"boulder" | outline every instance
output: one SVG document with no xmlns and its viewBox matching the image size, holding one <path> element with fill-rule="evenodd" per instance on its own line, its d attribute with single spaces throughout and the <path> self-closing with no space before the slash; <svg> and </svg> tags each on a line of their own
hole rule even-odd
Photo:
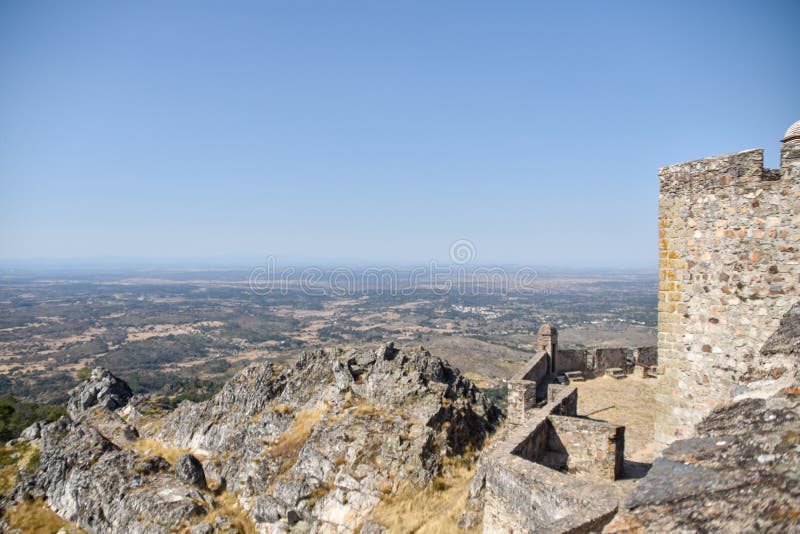
<svg viewBox="0 0 800 534">
<path fill-rule="evenodd" d="M 790 388 L 776 396 L 766 399 L 747 399 L 715 410 L 698 425 L 696 437 L 674 442 L 667 448 L 625 503 L 625 508 L 603 532 L 676 532 L 680 531 L 705 532 L 796 532 L 800 502 L 800 389 Z"/>
<path fill-rule="evenodd" d="M 200 487 L 206 487 L 206 479 L 204 470 L 200 461 L 194 456 L 190 454 L 184 454 L 179 457 L 175 464 L 175 472 L 178 479 Z"/>
<path fill-rule="evenodd" d="M 19 438 L 23 440 L 27 440 L 29 441 L 33 440 L 38 439 L 41 435 L 42 422 L 37 421 L 32 424 L 21 432 Z"/>
</svg>

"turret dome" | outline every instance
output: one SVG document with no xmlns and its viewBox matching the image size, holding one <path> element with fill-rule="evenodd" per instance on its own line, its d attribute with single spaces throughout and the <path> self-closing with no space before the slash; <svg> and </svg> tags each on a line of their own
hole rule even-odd
<svg viewBox="0 0 800 534">
<path fill-rule="evenodd" d="M 800 139 L 800 119 L 790 126 L 782 140 L 784 142 L 791 140 Z"/>
</svg>

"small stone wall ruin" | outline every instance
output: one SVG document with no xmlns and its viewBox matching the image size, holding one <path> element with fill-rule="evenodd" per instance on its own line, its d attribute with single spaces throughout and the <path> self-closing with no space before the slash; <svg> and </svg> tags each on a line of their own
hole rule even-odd
<svg viewBox="0 0 800 534">
<path fill-rule="evenodd" d="M 548 419 L 548 439 L 543 463 L 549 467 L 567 472 L 571 474 L 586 475 L 599 479 L 615 480 L 623 475 L 624 439 L 625 427 L 603 421 L 574 417 L 568 417 L 552 415 Z"/>
<path fill-rule="evenodd" d="M 579 371 L 587 377 L 603 375 L 608 368 L 619 368 L 630 373 L 636 366 L 645 367 L 654 367 L 658 365 L 658 356 L 657 347 L 653 346 L 641 347 L 604 348 L 586 349 L 559 349 L 557 356 L 557 372 L 562 373 L 574 371 Z"/>
<path fill-rule="evenodd" d="M 599 420 L 577 417 L 577 388 L 553 383 L 553 374 L 541 370 L 552 369 L 548 346 L 556 353 L 556 366 L 560 352 L 553 341 L 550 345 L 539 344 L 539 350 L 523 369 L 508 384 L 508 424 L 503 437 L 488 451 L 484 452 L 471 489 L 470 499 L 482 502 L 483 531 L 487 533 L 504 532 L 530 533 L 535 532 L 585 532 L 601 527 L 616 513 L 619 495 L 611 482 L 623 474 L 624 427 Z M 555 327 L 547 328 L 548 342 L 556 339 Z"/>
</svg>

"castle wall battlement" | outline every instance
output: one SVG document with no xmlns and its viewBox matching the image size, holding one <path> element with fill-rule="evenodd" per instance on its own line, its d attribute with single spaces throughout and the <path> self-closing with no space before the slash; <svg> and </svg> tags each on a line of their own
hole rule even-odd
<svg viewBox="0 0 800 534">
<path fill-rule="evenodd" d="M 615 514 L 618 504 L 618 496 L 611 482 L 621 473 L 624 444 L 624 427 L 600 421 L 576 417 L 578 391 L 574 387 L 549 384 L 547 394 L 547 404 L 527 411 L 524 424 L 507 426 L 505 435 L 482 457 L 470 490 L 470 498 L 483 499 L 483 533 L 516 532 L 522 533 L 545 532 L 557 533 L 598 531 Z"/>
<path fill-rule="evenodd" d="M 800 297 L 800 139 L 784 143 L 780 170 L 763 169 L 763 149 L 749 150 L 660 168 L 659 229 L 659 313 L 658 358 L 663 374 L 656 387 L 655 451 L 660 451 L 673 440 L 692 436 L 695 425 L 713 409 L 741 396 L 767 396 L 794 380 L 795 366 L 781 358 L 760 353 L 761 346 L 777 328 L 781 317 Z"/>
<path fill-rule="evenodd" d="M 773 180 L 774 176 L 763 167 L 763 149 L 753 149 L 734 153 L 709 157 L 668 166 L 659 169 L 662 193 L 671 191 L 682 192 L 696 190 L 700 188 L 708 190 L 725 188 L 729 186 L 741 186 L 747 184 L 756 184 L 766 178 Z"/>
</svg>

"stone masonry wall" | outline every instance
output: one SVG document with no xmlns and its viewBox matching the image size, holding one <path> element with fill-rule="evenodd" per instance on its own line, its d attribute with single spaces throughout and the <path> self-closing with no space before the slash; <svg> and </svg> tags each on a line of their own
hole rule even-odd
<svg viewBox="0 0 800 534">
<path fill-rule="evenodd" d="M 566 468 L 570 474 L 584 474 L 600 479 L 614 480 L 622 475 L 624 450 L 624 427 L 603 421 L 572 417 L 552 416 L 548 418 L 552 429 L 548 437 L 547 448 L 552 451 L 562 451 L 566 456 Z"/>
<path fill-rule="evenodd" d="M 594 350 L 594 369 L 596 373 L 601 373 L 610 368 L 625 368 L 628 349 L 622 348 L 599 348 Z"/>
<path fill-rule="evenodd" d="M 548 375 L 550 358 L 549 354 L 543 351 L 539 351 L 528 363 L 525 367 L 516 374 L 512 379 L 517 380 L 526 380 L 541 383 L 544 377 Z"/>
<path fill-rule="evenodd" d="M 526 412 L 535 406 L 536 402 L 536 390 L 537 386 L 536 382 L 527 380 L 509 380 L 507 383 L 507 393 L 508 419 L 510 424 L 514 425 L 523 424 L 526 419 Z"/>
<path fill-rule="evenodd" d="M 512 454 L 533 462 L 538 461 L 545 454 L 547 447 L 548 439 L 550 431 L 550 426 L 545 418 L 539 421 L 536 425 L 522 441 L 512 450 Z"/>
<path fill-rule="evenodd" d="M 558 356 L 558 368 L 559 372 L 579 371 L 583 372 L 587 372 L 587 350 L 583 349 L 559 349 Z"/>
<path fill-rule="evenodd" d="M 654 366 L 658 364 L 657 347 L 639 347 L 634 350 L 636 363 L 642 366 Z"/>
<path fill-rule="evenodd" d="M 574 476 L 553 469 L 536 462 L 547 454 L 546 447 L 552 427 L 551 419 L 555 416 L 574 416 L 577 404 L 577 391 L 575 387 L 550 384 L 547 393 L 548 404 L 528 411 L 526 425 L 508 427 L 503 438 L 483 454 L 470 490 L 470 499 L 483 499 L 482 513 L 484 533 L 509 532 L 532 534 L 536 532 L 565 533 L 597 532 L 615 514 L 618 504 L 618 496 L 610 480 Z"/>
<path fill-rule="evenodd" d="M 477 518 L 483 516 L 483 533 L 510 532 L 525 534 L 537 532 L 570 533 L 597 532 L 612 518 L 618 507 L 618 496 L 611 482 L 621 470 L 624 450 L 624 428 L 608 423 L 576 417 L 578 392 L 575 387 L 544 381 L 543 399 L 536 403 L 536 382 L 528 379 L 547 371 L 548 353 L 540 349 L 522 370 L 507 382 L 509 403 L 509 423 L 498 440 L 482 454 L 471 485 L 466 507 L 459 524 L 464 529 L 472 528 Z"/>
<path fill-rule="evenodd" d="M 658 364 L 658 356 L 656 347 L 635 347 L 631 348 L 624 347 L 618 348 L 574 349 L 558 349 L 559 372 L 580 371 L 588 375 L 601 375 L 609 368 L 617 367 L 625 369 L 628 355 L 631 354 L 638 364 L 649 366 Z"/>
<path fill-rule="evenodd" d="M 798 300 L 800 288 L 800 141 L 785 143 L 780 172 L 763 169 L 763 150 L 752 150 L 674 165 L 660 169 L 659 240 L 660 261 L 658 359 L 664 375 L 657 381 L 655 447 L 658 452 L 675 439 L 692 437 L 695 425 L 713 409 L 740 395 L 768 395 L 790 382 L 794 370 L 780 358 L 763 356 L 759 349 L 778 325 L 780 318 Z"/>
<path fill-rule="evenodd" d="M 549 384 L 547 394 L 547 402 L 550 407 L 550 414 L 555 415 L 570 416 L 577 417 L 577 408 L 578 398 L 576 388 L 567 385 Z"/>
</svg>

